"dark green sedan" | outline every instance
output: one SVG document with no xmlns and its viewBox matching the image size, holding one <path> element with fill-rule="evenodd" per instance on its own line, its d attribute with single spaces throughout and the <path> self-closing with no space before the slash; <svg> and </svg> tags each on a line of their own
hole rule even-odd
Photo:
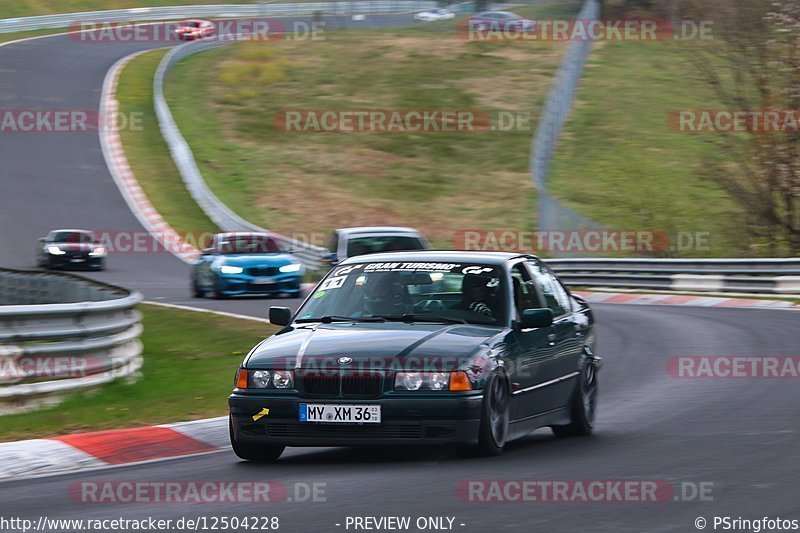
<svg viewBox="0 0 800 533">
<path fill-rule="evenodd" d="M 334 446 L 450 444 L 473 454 L 492 455 L 500 454 L 507 442 L 549 425 L 558 436 L 587 435 L 592 431 L 597 402 L 599 358 L 594 353 L 595 335 L 593 314 L 585 301 L 571 294 L 541 260 L 528 254 L 418 251 L 359 256 L 339 264 L 320 282 L 295 314 L 283 307 L 270 308 L 270 321 L 284 328 L 252 349 L 235 376 L 235 388 L 229 399 L 231 443 L 236 454 L 245 460 L 270 461 L 278 458 L 286 446 Z"/>
</svg>

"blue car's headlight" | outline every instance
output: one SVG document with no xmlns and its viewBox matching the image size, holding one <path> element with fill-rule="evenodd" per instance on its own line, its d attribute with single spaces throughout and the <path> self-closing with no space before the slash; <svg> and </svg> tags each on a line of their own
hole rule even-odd
<svg viewBox="0 0 800 533">
<path fill-rule="evenodd" d="M 242 267 L 234 266 L 224 265 L 220 267 L 220 272 L 223 274 L 240 274 L 244 271 Z"/>
<path fill-rule="evenodd" d="M 294 264 L 290 264 L 282 266 L 279 268 L 280 272 L 285 273 L 299 272 L 302 268 L 302 266 L 299 262 Z"/>
</svg>

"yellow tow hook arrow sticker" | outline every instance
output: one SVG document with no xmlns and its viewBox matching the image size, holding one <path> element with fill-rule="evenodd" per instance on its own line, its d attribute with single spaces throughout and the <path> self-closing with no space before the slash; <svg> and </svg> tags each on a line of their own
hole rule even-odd
<svg viewBox="0 0 800 533">
<path fill-rule="evenodd" d="M 264 408 L 258 413 L 252 417 L 253 421 L 257 421 L 263 417 L 267 416 L 269 413 L 269 408 Z"/>
</svg>

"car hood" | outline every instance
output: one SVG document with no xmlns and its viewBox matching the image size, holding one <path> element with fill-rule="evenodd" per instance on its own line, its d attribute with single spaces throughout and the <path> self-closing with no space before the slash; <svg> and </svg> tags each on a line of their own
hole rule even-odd
<svg viewBox="0 0 800 533">
<path fill-rule="evenodd" d="M 253 267 L 277 267 L 300 262 L 289 254 L 274 253 L 276 254 L 246 254 L 224 255 L 218 256 L 215 262 L 218 266 L 226 265 L 244 267 L 242 268 Z"/>
<path fill-rule="evenodd" d="M 359 370 L 377 370 L 389 368 L 419 368 L 414 365 L 442 365 L 442 369 L 451 369 L 469 366 L 469 358 L 495 337 L 502 333 L 502 328 L 497 327 L 473 325 L 416 323 L 410 324 L 392 322 L 388 323 L 342 323 L 303 325 L 275 335 L 264 341 L 252 351 L 246 362 L 247 368 L 265 368 L 304 369 L 341 368 Z M 344 365 L 340 364 L 339 358 L 351 359 Z"/>
</svg>

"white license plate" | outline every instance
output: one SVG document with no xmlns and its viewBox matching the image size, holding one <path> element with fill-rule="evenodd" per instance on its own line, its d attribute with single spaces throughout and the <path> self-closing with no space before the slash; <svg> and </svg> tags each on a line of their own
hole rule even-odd
<svg viewBox="0 0 800 533">
<path fill-rule="evenodd" d="M 252 281 L 253 284 L 262 285 L 271 284 L 275 283 L 275 279 L 273 278 L 257 278 Z"/>
<path fill-rule="evenodd" d="M 381 411 L 379 405 L 328 404 L 300 404 L 299 409 L 299 422 L 341 423 L 381 423 Z"/>
<path fill-rule="evenodd" d="M 86 259 L 77 258 L 69 260 L 74 263 L 84 262 L 85 260 Z"/>
</svg>

